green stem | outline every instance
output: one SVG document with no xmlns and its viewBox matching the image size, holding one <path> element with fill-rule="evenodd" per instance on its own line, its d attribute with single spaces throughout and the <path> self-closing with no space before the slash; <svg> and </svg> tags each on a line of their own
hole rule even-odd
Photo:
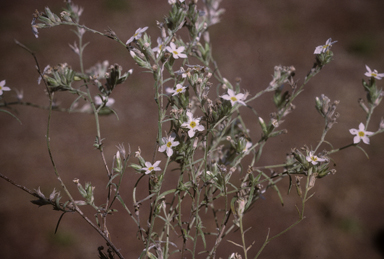
<svg viewBox="0 0 384 259">
<path fill-rule="evenodd" d="M 249 258 L 247 256 L 247 249 L 245 241 L 245 236 L 243 228 L 243 217 L 241 214 L 240 217 L 239 221 L 241 234 L 242 242 L 242 246 L 244 254 L 245 259 Z"/>
</svg>

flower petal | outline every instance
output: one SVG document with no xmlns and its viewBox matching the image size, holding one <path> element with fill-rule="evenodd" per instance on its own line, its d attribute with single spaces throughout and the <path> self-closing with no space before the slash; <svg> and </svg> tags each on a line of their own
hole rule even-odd
<svg viewBox="0 0 384 259">
<path fill-rule="evenodd" d="M 206 128 L 202 125 L 198 125 L 198 126 L 194 128 L 199 131 L 202 131 Z"/>
<path fill-rule="evenodd" d="M 171 157 L 173 153 L 173 152 L 172 148 L 167 148 L 167 151 L 166 152 L 168 157 Z"/>
<path fill-rule="evenodd" d="M 183 58 L 187 58 L 187 55 L 182 53 L 180 53 L 179 52 L 178 57 Z"/>
<path fill-rule="evenodd" d="M 224 95 L 223 95 L 220 97 L 226 100 L 230 100 L 230 96 L 226 94 Z"/>
<path fill-rule="evenodd" d="M 194 137 L 195 133 L 196 132 L 192 129 L 188 131 L 188 134 L 190 138 Z"/>
<path fill-rule="evenodd" d="M 235 96 L 235 92 L 231 89 L 228 89 L 227 91 L 229 96 Z"/>
<path fill-rule="evenodd" d="M 369 74 L 371 74 L 372 71 L 371 70 L 366 64 L 365 66 Z"/>
<path fill-rule="evenodd" d="M 369 144 L 370 142 L 370 141 L 369 137 L 365 136 L 361 138 L 365 144 Z"/>
<path fill-rule="evenodd" d="M 158 150 L 160 152 L 164 152 L 165 151 L 167 147 L 166 144 L 161 146 L 160 146 Z"/>
<path fill-rule="evenodd" d="M 360 123 L 359 126 L 359 131 L 365 131 L 365 127 L 363 123 Z"/>
</svg>

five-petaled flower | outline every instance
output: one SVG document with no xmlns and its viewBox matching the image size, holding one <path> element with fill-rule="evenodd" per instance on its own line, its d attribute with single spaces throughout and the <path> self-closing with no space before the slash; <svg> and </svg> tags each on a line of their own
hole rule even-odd
<svg viewBox="0 0 384 259">
<path fill-rule="evenodd" d="M 307 155 L 306 160 L 314 165 L 315 165 L 319 162 L 323 162 L 328 160 L 324 158 L 320 158 L 313 154 L 313 151 L 310 151 L 308 157 Z"/>
<path fill-rule="evenodd" d="M 126 43 L 126 45 L 127 45 L 133 41 L 133 40 L 137 40 L 141 38 L 142 34 L 149 28 L 147 27 L 143 27 L 145 28 L 138 28 L 133 36 L 129 39 L 128 40 Z"/>
<path fill-rule="evenodd" d="M 356 144 L 360 142 L 362 139 L 365 144 L 369 144 L 370 142 L 369 137 L 367 137 L 371 135 L 375 132 L 366 131 L 363 123 L 360 123 L 359 125 L 359 129 L 350 129 L 349 131 L 352 135 L 356 135 L 353 140 L 353 143 Z"/>
<path fill-rule="evenodd" d="M 2 80 L 0 83 L 0 95 L 4 94 L 3 93 L 3 91 L 10 91 L 11 89 L 9 87 L 5 86 L 6 80 Z"/>
<path fill-rule="evenodd" d="M 243 100 L 245 95 L 242 93 L 235 94 L 235 93 L 232 89 L 228 89 L 228 94 L 222 95 L 221 98 L 225 99 L 230 101 L 232 106 L 233 106 L 237 103 L 241 104 L 242 105 L 246 106 L 246 105 Z"/>
<path fill-rule="evenodd" d="M 174 141 L 176 137 L 176 135 L 173 131 L 170 136 L 167 138 L 168 137 L 163 137 L 162 139 L 163 145 L 159 147 L 158 151 L 161 152 L 167 151 L 166 152 L 167 156 L 170 157 L 172 156 L 173 152 L 172 146 L 173 147 L 174 147 L 180 144 L 179 143 L 178 141 Z"/>
<path fill-rule="evenodd" d="M 367 73 L 366 71 L 365 76 L 369 77 L 373 77 L 379 80 L 380 80 L 384 77 L 384 73 L 378 73 L 378 71 L 374 69 L 373 72 L 366 64 Z"/>
<path fill-rule="evenodd" d="M 153 171 L 161 171 L 161 168 L 157 166 L 159 165 L 161 161 L 159 160 L 157 161 L 152 165 L 152 163 L 148 162 L 149 161 L 145 162 L 145 166 L 147 167 L 143 167 L 142 170 L 144 170 L 146 175 L 147 174 L 148 174 L 152 172 Z"/>
<path fill-rule="evenodd" d="M 332 40 L 330 37 L 326 42 L 326 44 L 324 45 L 317 46 L 314 52 L 314 54 L 319 54 L 327 52 L 333 44 L 337 42 L 337 41 L 332 42 Z"/>
<path fill-rule="evenodd" d="M 184 93 L 186 91 L 186 87 L 182 86 L 184 85 L 178 84 L 176 85 L 176 89 L 171 89 L 170 88 L 169 93 L 172 93 L 172 96 L 182 93 Z"/>
<path fill-rule="evenodd" d="M 188 118 L 188 121 L 183 123 L 180 127 L 189 128 L 188 134 L 190 138 L 194 137 L 196 131 L 202 131 L 205 129 L 203 125 L 200 125 L 200 122 L 201 118 L 193 118 L 193 114 L 189 111 L 187 111 L 186 114 Z"/>
<path fill-rule="evenodd" d="M 185 47 L 183 46 L 178 47 L 172 42 L 171 41 L 170 46 L 167 46 L 166 49 L 168 52 L 172 53 L 174 59 L 183 58 L 187 58 L 187 55 L 183 53 L 182 53 L 185 49 Z"/>
</svg>

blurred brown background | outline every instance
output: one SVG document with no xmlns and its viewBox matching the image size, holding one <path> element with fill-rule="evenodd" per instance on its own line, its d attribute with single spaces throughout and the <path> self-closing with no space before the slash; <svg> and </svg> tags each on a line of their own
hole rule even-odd
<svg viewBox="0 0 384 259">
<path fill-rule="evenodd" d="M 334 61 L 309 83 L 304 91 L 294 103 L 297 108 L 281 126 L 288 129 L 288 134 L 271 140 L 259 165 L 277 164 L 285 161 L 285 155 L 292 147 L 315 146 L 322 133 L 323 120 L 314 107 L 314 98 L 322 94 L 341 101 L 338 107 L 341 116 L 326 138 L 336 147 L 344 146 L 353 140 L 347 129 L 357 128 L 359 123 L 365 120 L 365 113 L 358 107 L 357 99 L 365 96 L 361 81 L 365 72 L 365 64 L 384 73 L 384 20 L 383 15 L 384 1 L 380 0 L 288 0 L 222 1 L 222 7 L 226 9 L 221 22 L 210 29 L 214 55 L 224 76 L 232 83 L 237 76 L 242 78 L 241 86 L 252 95 L 269 85 L 275 64 L 296 66 L 296 78 L 301 82 L 313 63 L 315 46 L 324 44 L 329 37 L 339 42 L 333 46 Z M 306 219 L 292 230 L 268 245 L 260 258 L 384 258 L 382 249 L 384 230 L 383 134 L 371 139 L 371 145 L 361 145 L 368 153 L 370 160 L 358 149 L 352 148 L 334 155 L 337 173 L 316 182 L 314 197 L 307 204 Z M 97 258 L 97 247 L 105 242 L 77 214 L 65 215 L 55 236 L 54 230 L 60 214 L 47 207 L 38 208 L 28 201 L 34 198 L 0 179 L 0 258 Z M 0 65 L 0 80 L 6 79 L 9 87 L 24 91 L 24 100 L 43 105 L 48 105 L 42 85 L 38 85 L 33 57 L 13 43 L 15 38 L 35 51 L 42 67 L 66 62 L 77 70 L 79 66 L 75 55 L 67 45 L 77 39 L 68 26 L 41 30 L 38 40 L 32 35 L 30 24 L 33 11 L 49 6 L 53 12 L 59 13 L 64 5 L 61 1 L 36 0 L 32 1 L 0 1 L 0 52 L 3 60 Z M 118 143 L 130 143 L 133 152 L 140 146 L 144 157 L 151 157 L 156 133 L 156 108 L 151 91 L 153 86 L 152 77 L 136 66 L 125 49 L 109 39 L 87 33 L 84 40 L 92 43 L 85 49 L 85 67 L 89 67 L 98 61 L 109 60 L 111 64 L 118 63 L 126 70 L 134 67 L 134 74 L 112 94 L 120 120 L 112 116 L 101 118 L 101 127 L 107 158 L 110 165 Z M 1 125 L 0 132 L 1 139 L 0 164 L 1 172 L 21 184 L 31 189 L 41 188 L 46 195 L 54 188 L 60 189 L 49 160 L 45 142 L 47 111 L 25 107 L 15 107 L 14 113 L 21 119 L 22 125 L 5 113 L 0 114 Z M 63 179 L 75 194 L 77 189 L 71 180 L 78 177 L 82 182 L 91 181 L 95 185 L 99 205 L 104 199 L 106 177 L 98 151 L 92 147 L 95 134 L 95 127 L 92 115 L 54 113 L 51 130 L 53 155 Z M 170 8 L 166 1 L 130 1 L 114 0 L 92 1 L 79 0 L 75 3 L 85 8 L 81 22 L 102 32 L 110 26 L 124 42 L 138 27 L 149 26 L 148 32 L 154 43 L 159 34 L 155 20 L 161 21 Z M 296 221 L 297 214 L 295 206 L 299 201 L 295 193 L 286 196 L 288 181 L 280 182 L 286 205 L 282 207 L 275 192 L 270 189 L 246 216 L 246 225 L 253 228 L 247 232 L 248 242 L 256 241 L 249 254 L 251 259 L 262 244 L 270 227 L 272 236 Z M 117 213 L 109 219 L 112 239 L 127 258 L 137 258 L 142 248 L 132 221 L 122 208 L 116 202 Z M 265 119 L 273 108 L 270 95 L 251 104 Z M 123 195 L 129 203 L 131 197 L 129 191 L 138 175 L 129 170 L 124 177 L 125 191 Z M 217 255 L 227 259 L 231 252 L 239 251 L 238 247 L 224 241 Z M 382 103 L 372 118 L 369 130 L 375 131 L 384 112 Z M 248 125 L 257 140 L 259 132 L 256 117 L 249 116 Z M 74 97 L 60 93 L 57 97 L 66 108 Z M 4 93 L 6 101 L 11 101 L 17 93 L 13 91 Z M 227 238 L 238 240 L 237 232 Z M 93 210 L 85 210 L 92 219 Z M 383 87 L 383 81 L 378 81 L 379 86 Z"/>
</svg>

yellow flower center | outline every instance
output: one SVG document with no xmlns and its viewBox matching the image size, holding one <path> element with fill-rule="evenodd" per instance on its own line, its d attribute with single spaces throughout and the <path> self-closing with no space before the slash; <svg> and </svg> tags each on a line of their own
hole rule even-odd
<svg viewBox="0 0 384 259">
<path fill-rule="evenodd" d="M 236 101 L 238 101 L 238 99 L 234 96 L 230 98 L 231 100 L 235 102 Z"/>
<path fill-rule="evenodd" d="M 312 156 L 311 158 L 313 161 L 317 161 L 318 158 L 316 156 Z"/>
<path fill-rule="evenodd" d="M 172 143 L 171 142 L 167 142 L 167 144 L 166 144 L 168 148 L 171 147 Z"/>
<path fill-rule="evenodd" d="M 362 131 L 359 131 L 358 134 L 360 137 L 364 137 L 365 135 L 366 134 Z"/>
<path fill-rule="evenodd" d="M 176 92 L 178 93 L 182 92 L 183 89 L 181 88 L 179 89 L 177 89 Z"/>
<path fill-rule="evenodd" d="M 178 52 L 177 51 L 173 51 L 174 54 L 178 55 Z"/>
<path fill-rule="evenodd" d="M 191 129 L 192 128 L 196 127 L 196 122 L 192 121 L 190 124 Z"/>
<path fill-rule="evenodd" d="M 153 171 L 154 169 L 154 167 L 150 167 L 149 166 L 148 171 Z"/>
</svg>

